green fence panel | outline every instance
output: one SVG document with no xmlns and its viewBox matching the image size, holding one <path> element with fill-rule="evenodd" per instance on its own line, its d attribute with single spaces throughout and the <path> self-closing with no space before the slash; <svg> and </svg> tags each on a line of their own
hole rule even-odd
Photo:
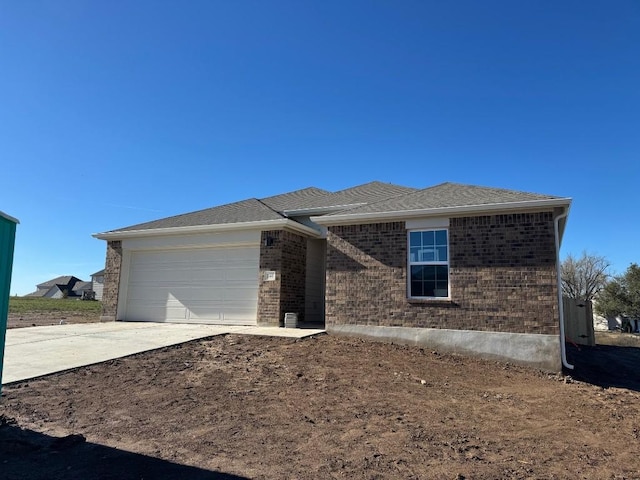
<svg viewBox="0 0 640 480">
<path fill-rule="evenodd" d="M 0 211 L 0 392 L 1 394 L 2 377 L 8 312 L 10 291 L 10 286 L 12 270 L 16 225 L 19 221 L 9 216 Z"/>
</svg>

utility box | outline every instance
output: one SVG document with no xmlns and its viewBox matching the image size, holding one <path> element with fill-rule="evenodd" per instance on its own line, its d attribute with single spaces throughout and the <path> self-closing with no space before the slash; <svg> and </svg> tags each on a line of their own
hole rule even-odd
<svg viewBox="0 0 640 480">
<path fill-rule="evenodd" d="M 1 392 L 4 352 L 6 335 L 10 289 L 10 284 L 12 271 L 16 226 L 19 222 L 18 220 L 5 214 L 0 210 L 0 390 Z"/>
<path fill-rule="evenodd" d="M 297 328 L 298 324 L 298 317 L 297 313 L 285 313 L 284 322 L 284 327 L 287 328 Z"/>
</svg>

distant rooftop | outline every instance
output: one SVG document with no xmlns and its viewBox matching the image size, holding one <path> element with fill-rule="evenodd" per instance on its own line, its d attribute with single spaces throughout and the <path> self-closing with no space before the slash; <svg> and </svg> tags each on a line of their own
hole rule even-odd
<svg viewBox="0 0 640 480">
<path fill-rule="evenodd" d="M 68 285 L 72 280 L 81 281 L 77 277 L 71 276 L 61 276 L 37 285 L 38 289 L 45 288 L 49 288 L 55 285 Z"/>
</svg>

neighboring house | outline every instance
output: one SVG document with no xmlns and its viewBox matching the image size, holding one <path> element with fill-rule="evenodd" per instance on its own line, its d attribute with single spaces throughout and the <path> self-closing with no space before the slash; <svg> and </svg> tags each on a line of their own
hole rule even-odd
<svg viewBox="0 0 640 480">
<path fill-rule="evenodd" d="M 327 332 L 415 344 L 559 370 L 564 356 L 563 328 L 559 319 L 558 252 L 571 200 L 567 198 L 451 183 L 418 189 L 375 182 L 335 192 L 309 188 L 267 198 L 247 200 L 94 235 L 107 241 L 103 319 L 280 326 L 286 313 L 297 313 L 302 322 L 324 322 Z"/>
<path fill-rule="evenodd" d="M 37 285 L 37 290 L 25 296 L 30 297 L 57 298 L 71 297 L 75 297 L 74 288 L 77 282 L 82 282 L 80 279 L 74 276 L 62 276 Z"/>
<path fill-rule="evenodd" d="M 83 299 L 94 299 L 93 289 L 92 282 L 78 281 L 73 288 L 73 297 L 79 297 Z"/>
<path fill-rule="evenodd" d="M 104 276 L 105 270 L 103 269 L 91 275 L 92 290 L 95 294 L 95 300 L 102 300 L 103 295 L 104 283 Z"/>
</svg>

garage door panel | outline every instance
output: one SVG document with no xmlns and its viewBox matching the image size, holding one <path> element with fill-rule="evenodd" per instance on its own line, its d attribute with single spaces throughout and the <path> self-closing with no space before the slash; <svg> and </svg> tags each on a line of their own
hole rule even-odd
<svg viewBox="0 0 640 480">
<path fill-rule="evenodd" d="M 202 286 L 194 286 L 194 287 L 181 290 L 179 298 L 185 302 L 189 302 L 190 305 L 196 305 L 200 303 L 205 304 L 212 304 L 222 302 L 224 299 L 224 283 L 220 283 L 212 287 Z"/>
<path fill-rule="evenodd" d="M 228 288 L 224 289 L 223 293 L 223 297 L 227 304 L 232 304 L 232 302 L 240 303 L 245 304 L 244 299 L 248 296 L 255 296 L 257 300 L 257 289 L 245 288 L 239 288 Z"/>
<path fill-rule="evenodd" d="M 129 287 L 128 302 L 139 301 L 150 303 L 169 304 L 175 302 L 182 304 L 187 300 L 193 299 L 194 293 L 191 288 L 185 287 L 172 287 L 168 284 L 164 284 L 156 282 L 152 285 L 134 285 Z"/>
<path fill-rule="evenodd" d="M 226 280 L 229 281 L 246 281 L 255 278 L 256 274 L 256 270 L 255 266 L 253 267 L 242 267 L 233 269 L 226 272 L 227 273 Z"/>
<path fill-rule="evenodd" d="M 223 314 L 221 308 L 207 307 L 197 307 L 189 310 L 189 319 L 195 321 L 201 321 L 204 323 L 208 321 L 223 321 Z"/>
<path fill-rule="evenodd" d="M 136 321 L 173 322 L 179 322 L 187 320 L 187 309 L 181 306 L 145 305 L 143 306 L 134 306 L 128 311 L 127 320 Z"/>
<path fill-rule="evenodd" d="M 134 288 L 128 299 L 129 303 L 140 301 L 171 305 L 173 303 L 184 305 L 188 307 L 200 304 L 212 304 L 217 302 L 236 301 L 246 302 L 247 295 L 257 298 L 257 288 L 249 287 L 239 284 L 237 286 L 221 285 L 215 288 L 201 287 L 184 287 L 178 288 L 174 287 L 169 289 L 163 288 L 161 284 L 157 284 L 151 287 Z"/>
<path fill-rule="evenodd" d="M 259 247 L 194 249 L 190 250 L 142 251 L 132 252 L 130 266 L 125 319 L 135 320 L 188 322 L 251 325 L 255 325 L 257 315 Z"/>
<path fill-rule="evenodd" d="M 188 284 L 200 281 L 208 281 L 216 278 L 212 272 L 219 272 L 216 274 L 222 277 L 225 272 L 218 268 L 209 270 L 205 269 L 195 268 L 191 269 L 183 265 L 178 268 L 167 265 L 165 268 L 149 268 L 141 269 L 137 268 L 130 277 L 130 281 L 132 284 L 141 282 L 146 284 L 155 276 L 157 282 L 168 282 L 174 284 L 177 282 L 184 282 Z M 166 274 L 170 272 L 172 277 L 165 279 Z"/>
<path fill-rule="evenodd" d="M 239 309 L 236 311 L 230 310 L 226 310 L 224 316 L 224 322 L 228 324 L 242 324 L 243 320 L 250 312 L 243 309 Z"/>
</svg>

